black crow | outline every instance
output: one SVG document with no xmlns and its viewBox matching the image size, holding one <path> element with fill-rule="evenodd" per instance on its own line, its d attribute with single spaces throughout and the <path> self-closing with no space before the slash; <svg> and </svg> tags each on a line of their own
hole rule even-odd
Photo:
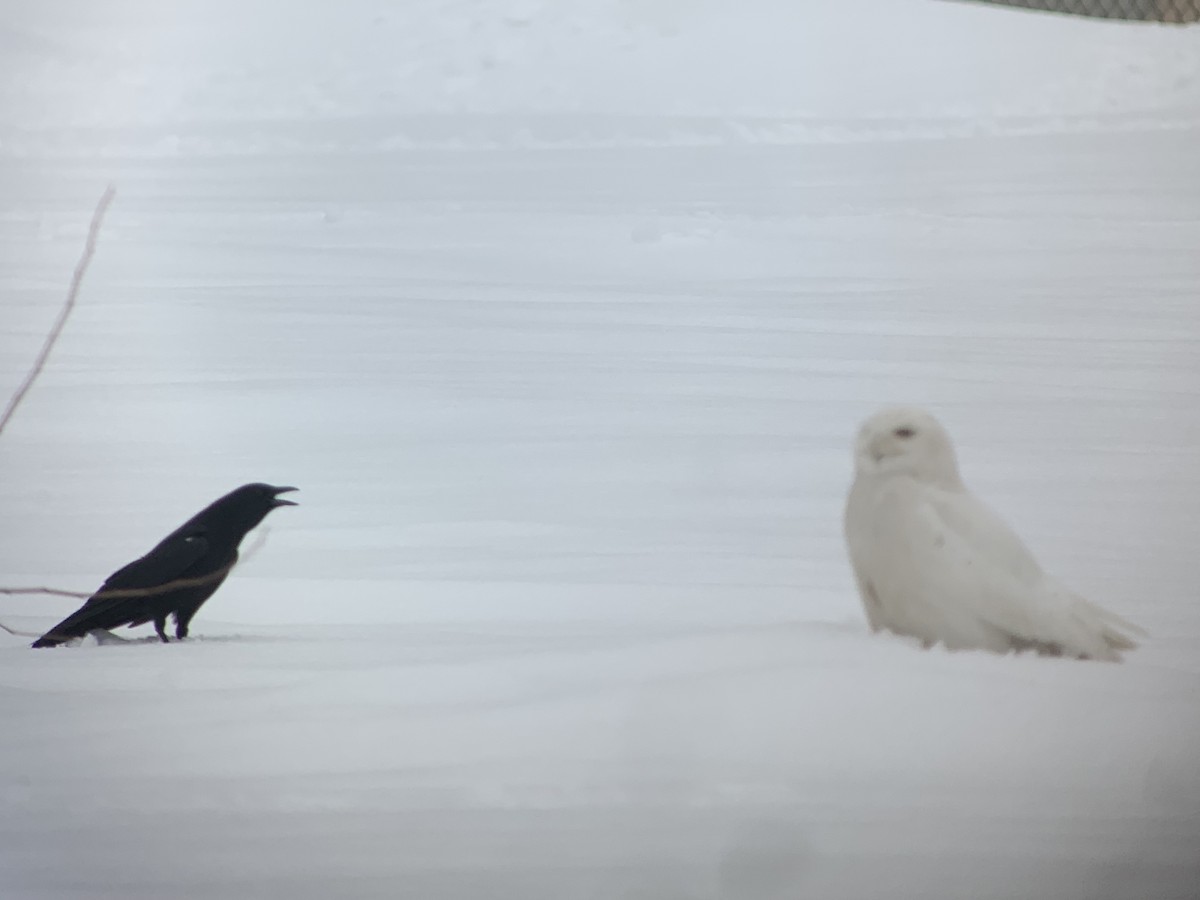
<svg viewBox="0 0 1200 900">
<path fill-rule="evenodd" d="M 218 589 L 238 559 L 239 542 L 275 508 L 296 503 L 277 496 L 297 489 L 256 483 L 242 486 L 209 505 L 161 541 L 152 551 L 113 573 L 82 607 L 50 630 L 31 646 L 35 648 L 55 646 L 98 629 L 108 630 L 122 625 L 135 626 L 152 621 L 160 640 L 168 642 L 165 630 L 167 616 L 175 617 L 177 640 L 187 637 L 189 623 L 201 605 Z"/>
</svg>

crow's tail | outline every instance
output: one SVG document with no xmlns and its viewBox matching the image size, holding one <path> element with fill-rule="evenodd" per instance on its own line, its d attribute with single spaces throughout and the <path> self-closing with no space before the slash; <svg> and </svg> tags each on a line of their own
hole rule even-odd
<svg viewBox="0 0 1200 900">
<path fill-rule="evenodd" d="M 51 647 L 60 645 L 70 640 L 87 635 L 90 631 L 98 629 L 109 629 L 128 623 L 132 618 L 129 601 L 121 598 L 108 598 L 95 596 L 77 610 L 45 633 L 32 644 L 33 648 Z"/>
</svg>

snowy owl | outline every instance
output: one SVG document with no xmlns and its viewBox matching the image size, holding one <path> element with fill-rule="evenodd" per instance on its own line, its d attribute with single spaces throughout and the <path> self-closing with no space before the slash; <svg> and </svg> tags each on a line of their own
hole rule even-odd
<svg viewBox="0 0 1200 900">
<path fill-rule="evenodd" d="M 940 641 L 949 649 L 981 648 L 1001 653 L 1030 649 L 1046 655 L 1120 661 L 1120 651 L 1135 648 L 1134 634 L 1144 634 L 1138 627 L 1094 605 L 1045 573 L 1016 534 L 963 485 L 950 437 L 934 416 L 920 409 L 899 407 L 882 410 L 863 423 L 855 443 L 856 473 L 846 504 L 844 526 L 850 559 L 871 630 L 885 629 L 918 638 L 927 648 Z"/>
</svg>

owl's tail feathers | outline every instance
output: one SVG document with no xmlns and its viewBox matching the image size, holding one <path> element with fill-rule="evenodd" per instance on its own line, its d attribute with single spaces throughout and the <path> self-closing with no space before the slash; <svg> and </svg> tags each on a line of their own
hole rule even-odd
<svg viewBox="0 0 1200 900">
<path fill-rule="evenodd" d="M 1076 624 L 1092 636 L 1091 648 L 1079 648 L 1084 651 L 1080 655 L 1089 658 L 1118 662 L 1122 660 L 1120 653 L 1138 648 L 1138 640 L 1149 636 L 1145 630 L 1126 619 L 1076 595 L 1072 617 Z"/>
</svg>

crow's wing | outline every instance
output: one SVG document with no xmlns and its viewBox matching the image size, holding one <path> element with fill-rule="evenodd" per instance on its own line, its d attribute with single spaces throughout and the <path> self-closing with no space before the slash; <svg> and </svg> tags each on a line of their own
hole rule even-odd
<svg viewBox="0 0 1200 900">
<path fill-rule="evenodd" d="M 98 597 L 108 591 L 157 587 L 183 577 L 209 550 L 209 542 L 201 532 L 187 535 L 171 536 L 164 540 L 144 556 L 128 564 L 109 576 L 93 597 Z"/>
<path fill-rule="evenodd" d="M 109 629 L 139 621 L 146 621 L 146 604 L 161 593 L 153 590 L 189 576 L 187 572 L 209 552 L 209 542 L 202 534 L 171 535 L 146 555 L 130 563 L 111 575 L 83 606 L 46 633 L 34 646 L 50 646 L 85 634 L 94 629 Z M 124 591 L 143 591 L 147 593 L 128 594 Z"/>
</svg>

